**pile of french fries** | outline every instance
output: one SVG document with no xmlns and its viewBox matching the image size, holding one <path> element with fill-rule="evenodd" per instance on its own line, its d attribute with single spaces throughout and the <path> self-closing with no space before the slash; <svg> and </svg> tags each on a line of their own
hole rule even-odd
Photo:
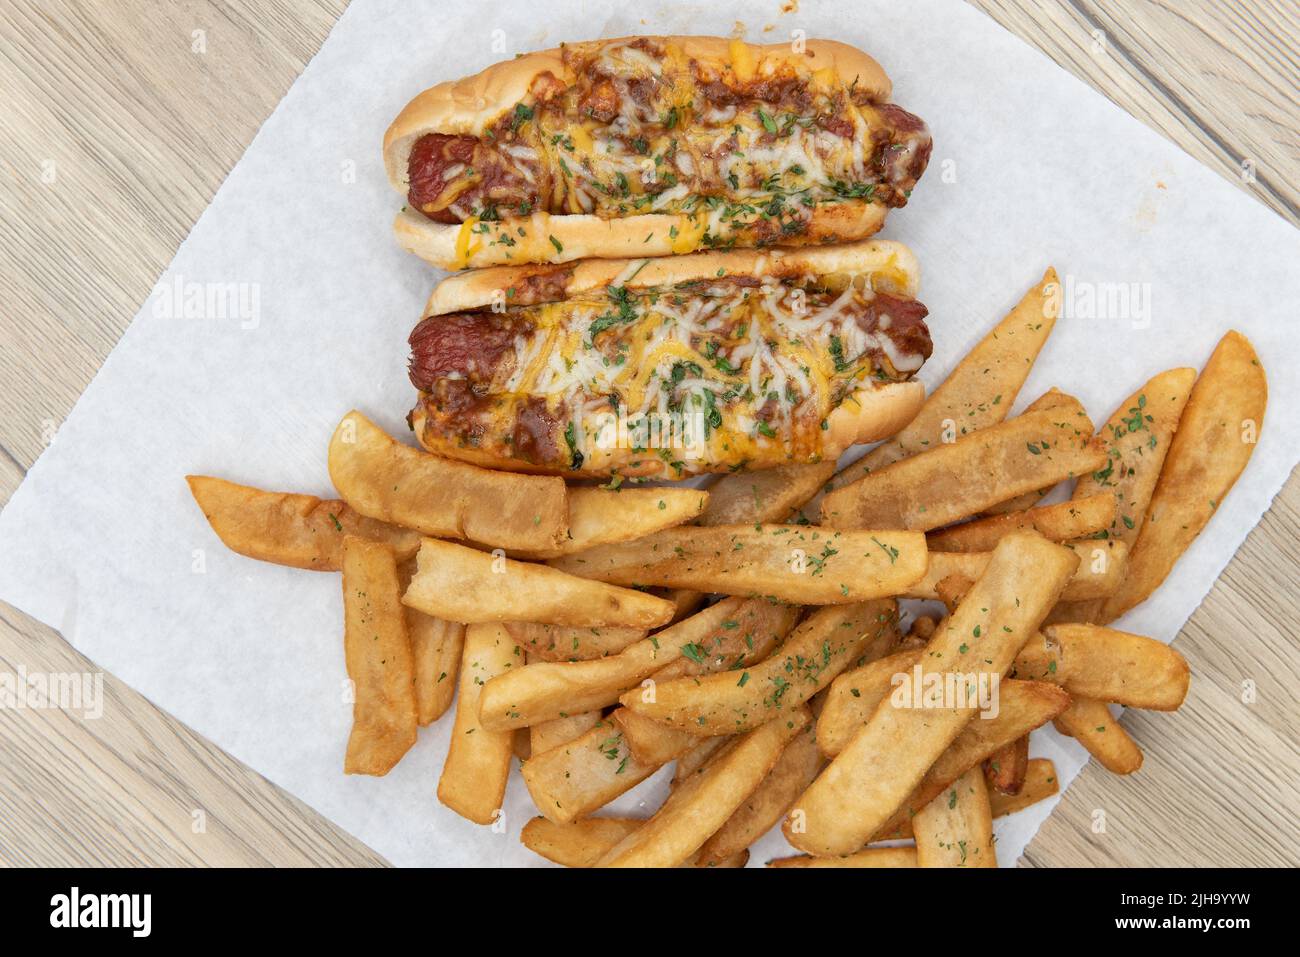
<svg viewBox="0 0 1300 957">
<path fill-rule="evenodd" d="M 189 476 L 191 491 L 222 542 L 243 555 L 300 568 L 342 572 L 345 662 L 356 696 L 344 772 L 386 775 L 428 726 L 456 704 L 451 741 L 436 792 L 441 803 L 479 825 L 498 820 L 514 757 L 539 814 L 522 829 L 523 844 L 551 861 L 575 867 L 743 867 L 753 843 L 779 823 L 798 856 L 767 862 L 772 867 L 996 867 L 992 820 L 1050 797 L 1059 789 L 1052 762 L 1029 757 L 1029 733 L 1051 721 L 1116 774 L 1137 771 L 1143 753 L 1113 717 L 1110 706 L 1176 710 L 1187 695 L 1190 671 L 1180 654 L 1158 641 L 1106 627 L 1153 592 L 1209 520 L 1248 462 L 1264 418 L 1265 375 L 1247 339 L 1229 331 L 1202 370 L 1173 368 L 1140 385 L 1098 431 L 1077 399 L 1054 388 L 1013 418 L 1008 415 L 1056 320 L 1051 269 L 962 361 L 906 428 L 842 470 L 823 462 L 727 475 L 708 488 L 571 486 L 559 477 L 496 472 L 431 455 L 398 442 L 355 411 L 338 424 L 327 458 L 339 500 L 264 491 L 209 477 Z M 670 763 L 675 765 L 669 798 L 648 819 L 602 816 L 595 813 Z M 995 707 L 959 693 L 989 678 Z M 899 609 L 902 599 L 930 600 L 933 614 Z M 927 693 L 900 704 L 899 690 L 910 683 Z"/>
</svg>

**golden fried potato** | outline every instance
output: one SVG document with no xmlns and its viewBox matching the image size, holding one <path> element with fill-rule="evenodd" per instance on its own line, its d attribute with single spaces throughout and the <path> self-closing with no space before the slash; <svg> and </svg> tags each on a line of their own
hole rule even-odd
<svg viewBox="0 0 1300 957">
<path fill-rule="evenodd" d="M 919 810 L 911 822 L 916 844 L 918 867 L 950 867 L 997 868 L 992 831 L 992 814 L 984 775 L 977 766 L 964 773 L 943 792 Z"/>
<path fill-rule="evenodd" d="M 1080 405 L 1027 413 L 898 462 L 828 494 L 822 501 L 821 525 L 836 528 L 901 528 L 928 531 L 963 520 L 1005 500 L 1102 467 L 1106 455 L 1100 444 L 1091 440 L 1094 427 Z"/>
<path fill-rule="evenodd" d="M 329 476 L 342 498 L 363 515 L 417 530 L 426 535 L 470 540 L 492 546 L 520 549 L 544 549 L 559 546 L 568 524 L 567 492 L 562 478 L 494 471 L 439 457 L 396 441 L 355 410 L 341 420 L 331 440 L 328 455 Z"/>
<path fill-rule="evenodd" d="M 886 698 L 796 804 L 803 813 L 803 828 L 786 825 L 785 835 L 798 850 L 821 855 L 843 855 L 859 849 L 877 831 L 975 715 L 975 707 L 926 708 L 894 707 Z M 1069 550 L 1030 533 L 1017 532 L 1002 538 L 982 576 L 924 650 L 923 668 L 938 673 L 987 673 L 1002 676 L 1072 576 L 1079 560 Z"/>
<path fill-rule="evenodd" d="M 342 559 L 342 582 L 344 602 L 344 643 L 347 672 L 354 685 L 353 727 L 348 742 L 344 766 L 345 773 L 384 775 L 394 766 L 416 741 L 417 717 L 413 659 L 400 597 L 399 575 L 391 547 L 348 535 L 344 540 Z"/>
<path fill-rule="evenodd" d="M 478 700 L 483 685 L 494 677 L 523 665 L 523 653 L 499 624 L 470 624 L 465 634 L 456 711 L 449 747 L 437 789 L 438 800 L 460 815 L 478 824 L 491 824 L 496 820 L 502 807 L 513 749 L 513 731 L 488 731 L 478 720 Z"/>
<path fill-rule="evenodd" d="M 648 586 L 656 585 L 735 595 L 759 595 L 799 604 L 843 604 L 893 595 L 923 575 L 926 562 L 924 536 L 914 532 L 882 531 L 835 532 L 808 526 L 774 525 L 739 525 L 671 529 L 628 543 L 603 546 L 553 560 L 550 565 L 565 572 L 615 584 Z"/>
<path fill-rule="evenodd" d="M 616 626 L 648 629 L 668 623 L 676 612 L 673 602 L 636 591 L 564 573 L 548 566 L 518 561 L 453 543 L 424 538 L 417 556 L 418 569 L 403 597 L 404 603 L 434 617 L 463 622 L 504 622 L 525 620 L 586 627 Z"/>
<path fill-rule="evenodd" d="M 234 552 L 256 559 L 309 570 L 340 571 L 344 536 L 350 535 L 391 545 L 398 562 L 411 558 L 419 548 L 419 533 L 360 515 L 342 500 L 325 500 L 306 494 L 271 492 L 207 476 L 190 475 L 185 478 L 196 502 L 223 543 Z"/>
<path fill-rule="evenodd" d="M 1096 622 L 1106 624 L 1145 599 L 1163 582 L 1176 562 L 1206 526 L 1247 465 L 1263 425 L 1268 390 L 1264 370 L 1250 342 L 1234 330 L 1223 337 L 1191 390 L 1140 528 L 1121 588 L 1106 600 Z"/>
</svg>

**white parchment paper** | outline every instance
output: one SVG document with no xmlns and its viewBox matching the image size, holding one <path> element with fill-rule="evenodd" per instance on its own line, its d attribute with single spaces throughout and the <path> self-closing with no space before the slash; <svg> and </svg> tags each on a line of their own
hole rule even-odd
<svg viewBox="0 0 1300 957">
<path fill-rule="evenodd" d="M 325 445 L 341 414 L 356 406 L 398 434 L 414 394 L 405 377 L 406 338 L 438 274 L 394 247 L 389 222 L 402 202 L 383 178 L 379 141 L 389 121 L 416 91 L 522 52 L 570 40 L 644 33 L 729 34 L 740 20 L 752 41 L 775 42 L 798 30 L 851 42 L 875 55 L 894 79 L 895 101 L 926 119 L 935 134 L 934 157 L 908 208 L 892 215 L 884 235 L 911 244 L 923 265 L 922 292 L 937 347 L 922 376 L 932 386 L 1052 263 L 1075 292 L 1019 403 L 1054 385 L 1078 395 L 1098 422 L 1147 377 L 1171 365 L 1202 365 L 1224 328 L 1249 334 L 1270 374 L 1271 398 L 1263 438 L 1244 477 L 1160 592 L 1121 624 L 1168 642 L 1193 611 L 1297 462 L 1296 302 L 1300 302 L 1300 237 L 1294 229 L 976 11 L 955 0 L 818 2 L 804 0 L 796 15 L 778 15 L 778 0 L 666 4 L 476 2 L 471 6 L 384 0 L 354 0 L 321 50 L 258 134 L 53 442 L 0 515 L 0 597 L 53 626 L 95 662 L 400 865 L 538 864 L 518 842 L 519 827 L 535 812 L 517 773 L 510 784 L 505 833 L 474 826 L 439 806 L 434 794 L 451 718 L 423 731 L 413 752 L 385 779 L 346 777 L 340 772 L 348 730 L 338 577 L 262 565 L 225 551 L 207 526 L 181 479 L 188 472 L 215 474 L 262 487 L 329 494 Z M 999 857 L 1012 864 L 1050 809 L 1046 804 L 999 823 Z M 1074 777 L 1087 755 L 1049 730 L 1036 735 L 1035 752 L 1053 757 L 1064 783 Z M 1105 290 L 1116 283 L 1137 293 L 1126 308 L 1095 317 L 1085 297 Z M 618 802 L 622 810 L 653 810 L 664 789 L 654 778 Z M 184 298 L 233 283 L 234 297 L 187 315 Z M 789 851 L 771 834 L 755 850 L 756 863 Z"/>
</svg>

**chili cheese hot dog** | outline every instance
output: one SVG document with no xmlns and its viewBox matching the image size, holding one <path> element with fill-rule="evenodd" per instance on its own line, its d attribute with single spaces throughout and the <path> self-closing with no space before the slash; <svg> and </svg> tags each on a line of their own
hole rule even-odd
<svg viewBox="0 0 1300 957">
<path fill-rule="evenodd" d="M 924 306 L 915 300 L 918 272 L 914 255 L 900 243 L 873 240 L 811 249 L 739 250 L 640 260 L 589 260 L 578 264 L 490 268 L 455 275 L 438 285 L 411 337 L 410 378 L 421 394 L 409 420 L 419 442 L 432 452 L 496 468 L 581 475 L 676 478 L 698 473 L 764 468 L 836 457 L 851 444 L 884 438 L 912 419 L 924 398 L 924 388 L 911 379 L 932 351 Z"/>
<path fill-rule="evenodd" d="M 681 254 L 701 249 L 817 244 L 866 238 L 879 230 L 889 208 L 903 206 L 930 158 L 931 139 L 923 121 L 888 101 L 892 86 L 880 66 L 866 54 L 840 42 L 809 39 L 798 53 L 788 43 L 762 46 L 709 37 L 639 37 L 570 44 L 494 65 L 474 76 L 430 88 L 411 101 L 385 134 L 384 151 L 388 177 L 408 203 L 394 225 L 401 245 L 442 268 Z"/>
</svg>

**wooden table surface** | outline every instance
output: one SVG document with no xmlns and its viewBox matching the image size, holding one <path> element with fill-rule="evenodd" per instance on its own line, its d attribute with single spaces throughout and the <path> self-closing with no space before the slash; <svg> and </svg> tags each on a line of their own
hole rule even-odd
<svg viewBox="0 0 1300 957">
<path fill-rule="evenodd" d="M 345 0 L 188 1 L 172 3 L 21 0 L 0 7 L 0 156 L 5 178 L 0 204 L 0 503 L 6 502 L 117 340 L 232 166 L 327 35 Z M 1189 699 L 1178 713 L 1129 712 L 1124 723 L 1146 752 L 1140 773 L 1121 779 L 1090 763 L 1029 847 L 1023 865 L 1296 865 L 1300 860 L 1296 620 L 1300 484 L 1294 476 L 1176 641 L 1195 674 Z M 89 722 L 57 710 L 0 710 L 0 862 L 15 865 L 205 865 L 384 864 L 383 858 L 106 675 L 104 715 Z M 1226 4 L 1207 0 L 974 0 L 989 15 L 1288 220 L 1300 224 L 1300 15 L 1291 0 Z M 80 672 L 95 669 L 55 632 L 0 602 L 0 671 Z M 777 0 L 754 0 L 752 20 L 776 19 Z M 1258 687 L 1254 703 L 1241 702 L 1246 680 Z M 196 30 L 202 30 L 207 52 L 193 52 Z M 1104 833 L 1092 826 L 1104 811 Z"/>
</svg>

